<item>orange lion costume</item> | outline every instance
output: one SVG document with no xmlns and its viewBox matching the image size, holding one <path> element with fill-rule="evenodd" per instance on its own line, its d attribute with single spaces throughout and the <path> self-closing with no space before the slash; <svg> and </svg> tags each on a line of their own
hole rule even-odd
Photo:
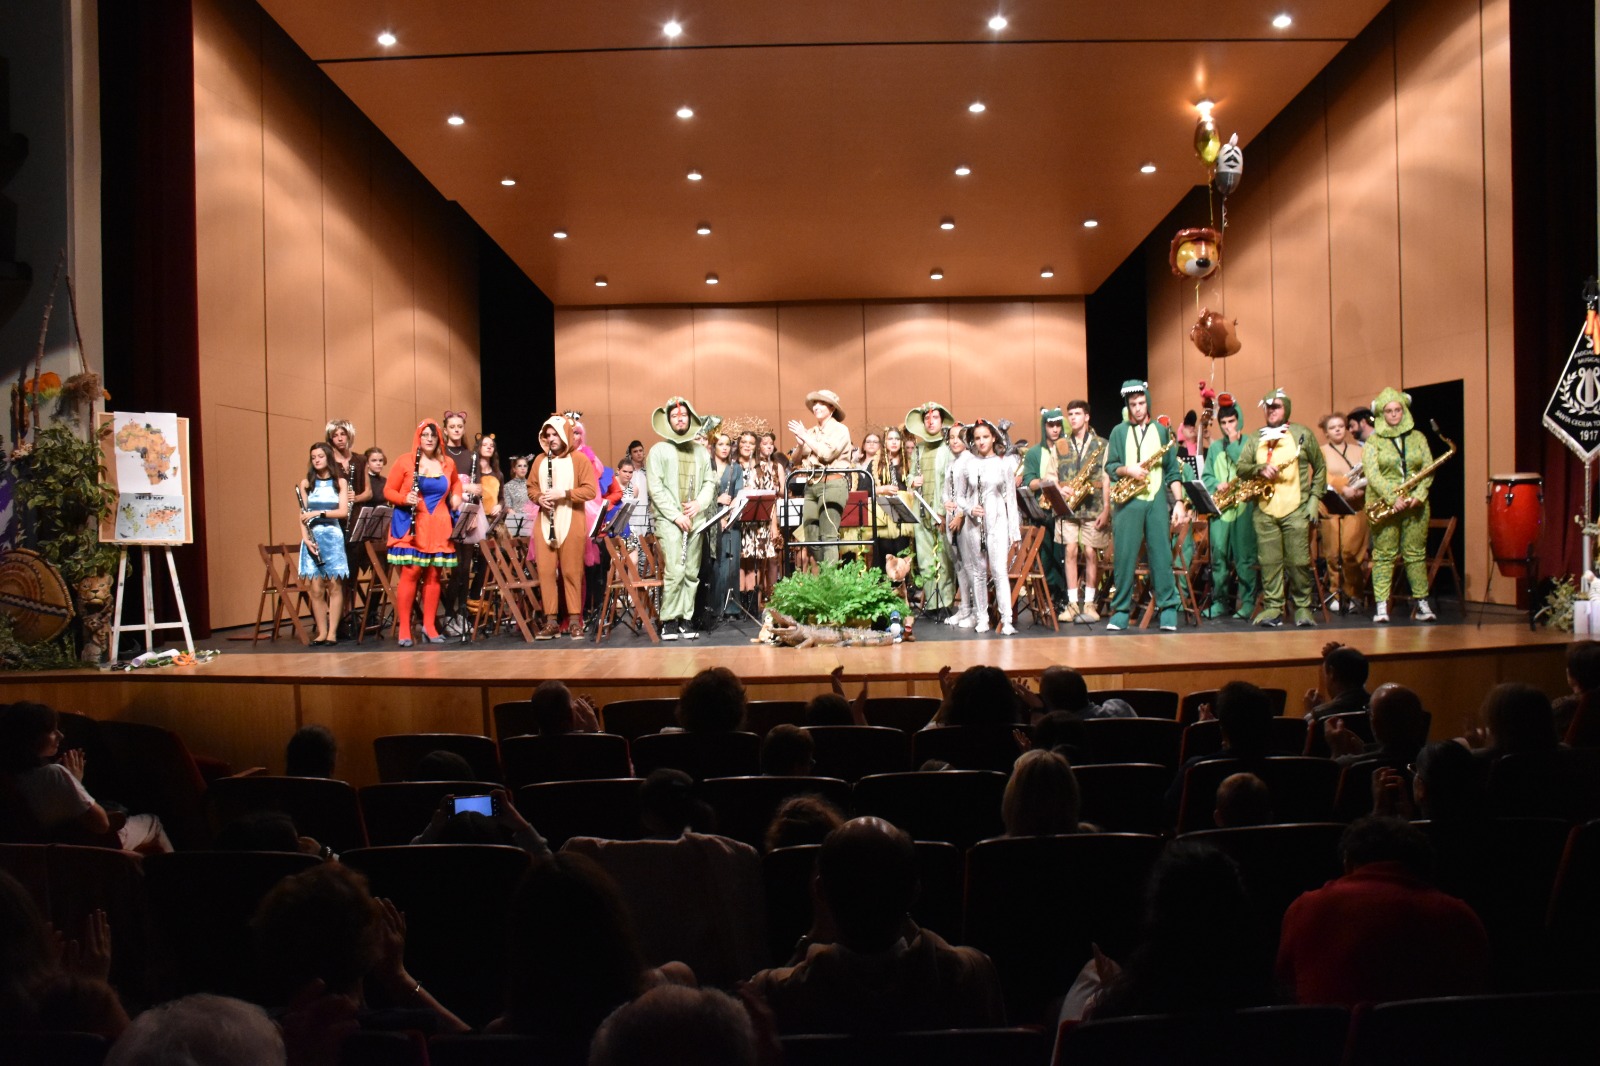
<svg viewBox="0 0 1600 1066">
<path fill-rule="evenodd" d="M 599 497 L 598 473 L 586 456 L 572 448 L 573 424 L 567 417 L 555 413 L 542 424 L 539 437 L 542 454 L 536 456 L 527 480 L 530 503 L 536 509 L 534 527 L 530 532 L 529 558 L 536 565 L 545 617 L 536 639 L 553 639 L 559 631 L 558 611 L 563 593 L 570 618 L 569 635 L 575 639 L 584 636 L 583 614 L 584 550 L 588 539 L 584 504 Z"/>
</svg>

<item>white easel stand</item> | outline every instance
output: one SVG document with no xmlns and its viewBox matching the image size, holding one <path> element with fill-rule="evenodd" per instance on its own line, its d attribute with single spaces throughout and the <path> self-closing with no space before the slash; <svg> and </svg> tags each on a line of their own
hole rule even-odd
<svg viewBox="0 0 1600 1066">
<path fill-rule="evenodd" d="M 144 632 L 145 651 L 153 650 L 156 630 L 181 629 L 187 650 L 192 655 L 195 651 L 185 605 L 171 546 L 163 548 L 179 614 L 179 620 L 175 622 L 156 622 L 153 602 L 151 546 L 139 545 L 142 567 L 143 623 L 124 626 L 121 622 L 129 547 L 120 549 L 113 621 L 109 637 L 110 645 L 108 651 L 111 661 L 117 661 L 121 635 L 131 632 Z"/>
</svg>

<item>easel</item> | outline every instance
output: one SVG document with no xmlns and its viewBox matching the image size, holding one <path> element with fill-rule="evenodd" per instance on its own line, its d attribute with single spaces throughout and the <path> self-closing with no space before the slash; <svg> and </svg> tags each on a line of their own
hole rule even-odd
<svg viewBox="0 0 1600 1066">
<path fill-rule="evenodd" d="M 118 575 L 112 624 L 109 639 L 109 655 L 114 662 L 117 657 L 121 637 L 125 632 L 142 631 L 145 637 L 144 643 L 146 652 L 153 649 L 155 631 L 180 628 L 188 653 L 192 655 L 195 650 L 180 583 L 171 546 L 163 546 L 179 615 L 177 622 L 156 622 L 155 617 L 151 563 L 151 545 L 138 545 L 142 564 L 143 623 L 125 626 L 121 624 L 129 546 L 119 549 Z"/>
</svg>

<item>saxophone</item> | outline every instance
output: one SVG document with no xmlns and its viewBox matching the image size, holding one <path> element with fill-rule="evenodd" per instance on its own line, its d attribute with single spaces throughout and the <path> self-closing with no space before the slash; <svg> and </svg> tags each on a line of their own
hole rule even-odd
<svg viewBox="0 0 1600 1066">
<path fill-rule="evenodd" d="M 1406 496 L 1425 478 L 1429 477 L 1457 452 L 1454 442 L 1440 433 L 1437 421 L 1431 421 L 1430 425 L 1436 435 L 1447 444 L 1447 451 L 1396 487 L 1395 495 L 1396 499 Z M 1375 499 L 1364 509 L 1370 524 L 1376 525 L 1387 520 L 1398 513 L 1392 502 L 1385 502 Z"/>
<path fill-rule="evenodd" d="M 1125 504 L 1143 491 L 1149 482 L 1125 476 L 1118 479 L 1111 487 L 1111 499 L 1117 505 Z M 1167 442 L 1148 458 L 1139 464 L 1139 468 L 1148 474 L 1162 460 L 1164 456 L 1175 444 L 1177 440 L 1176 436 L 1170 436 Z"/>
<path fill-rule="evenodd" d="M 1244 479 L 1237 479 L 1226 489 L 1215 496 L 1214 501 L 1219 510 L 1224 512 L 1245 501 L 1256 499 L 1268 500 L 1272 499 L 1274 492 L 1273 484 L 1264 477 L 1256 477 Z"/>
<path fill-rule="evenodd" d="M 1070 510 L 1076 512 L 1092 492 L 1098 479 L 1098 463 L 1104 452 L 1107 443 L 1102 439 L 1096 449 L 1063 488 L 1063 495 Z"/>
</svg>

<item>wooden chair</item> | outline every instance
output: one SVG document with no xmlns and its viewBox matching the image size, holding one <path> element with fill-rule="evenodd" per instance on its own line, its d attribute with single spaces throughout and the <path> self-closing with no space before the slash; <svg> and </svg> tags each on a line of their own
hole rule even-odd
<svg viewBox="0 0 1600 1066">
<path fill-rule="evenodd" d="M 358 574 L 355 584 L 361 601 L 361 610 L 356 642 L 361 644 L 368 632 L 375 632 L 381 637 L 391 617 L 391 606 L 396 603 L 396 578 L 384 555 L 380 552 L 377 541 L 367 541 L 362 544 L 369 563 L 368 569 Z M 375 607 L 379 613 L 375 622 L 372 617 Z"/>
<path fill-rule="evenodd" d="M 1194 593 L 1194 585 L 1189 567 L 1185 566 L 1182 559 L 1182 541 L 1172 546 L 1171 565 L 1180 600 L 1179 608 L 1194 626 L 1200 627 L 1202 615 Z M 1149 596 L 1145 599 L 1139 629 L 1148 629 L 1155 612 L 1155 599 L 1148 561 L 1139 563 L 1135 571 L 1135 603 L 1139 597 L 1139 589 L 1141 582 Z"/>
<path fill-rule="evenodd" d="M 652 643 L 660 643 L 658 605 L 663 582 L 662 571 L 648 577 L 642 575 L 635 558 L 621 538 L 607 537 L 603 539 L 610 562 L 604 604 L 594 638 L 597 643 L 618 623 L 626 621 L 630 615 L 636 630 L 642 630 Z"/>
<path fill-rule="evenodd" d="M 264 574 L 257 616 L 251 640 L 253 647 L 265 633 L 274 643 L 283 625 L 288 624 L 303 645 L 309 646 L 311 637 L 301 618 L 311 610 L 310 590 L 300 583 L 298 576 L 298 546 L 260 544 L 259 549 L 264 565 Z M 269 604 L 273 610 L 270 624 L 265 620 Z"/>
<path fill-rule="evenodd" d="M 499 629 L 499 624 L 507 615 L 511 618 L 525 642 L 530 643 L 534 640 L 529 621 L 538 602 L 537 581 L 519 557 L 514 539 L 502 526 L 478 543 L 478 547 L 490 574 L 482 593 L 482 602 L 493 604 L 490 616 L 493 631 Z M 474 618 L 473 636 L 475 640 L 483 618 Z"/>
<path fill-rule="evenodd" d="M 356 791 L 346 782 L 332 779 L 257 775 L 225 778 L 213 782 L 206 795 L 206 804 L 211 813 L 214 830 L 218 831 L 237 818 L 253 813 L 275 811 L 289 815 L 300 834 L 311 837 L 338 852 L 366 846 L 368 842 Z"/>
<path fill-rule="evenodd" d="M 1455 588 L 1457 597 L 1464 601 L 1464 587 L 1453 549 L 1453 538 L 1459 518 L 1451 517 L 1447 519 L 1432 518 L 1429 522 L 1429 533 L 1439 529 L 1442 533 L 1439 546 L 1428 561 L 1427 571 L 1430 590 L 1437 591 L 1437 576 L 1441 569 L 1447 569 Z"/>
<path fill-rule="evenodd" d="M 1023 601 L 1033 616 L 1035 624 L 1048 624 L 1052 630 L 1060 630 L 1041 555 L 1046 531 L 1042 526 L 1023 526 L 1021 539 L 1009 554 L 1008 567 L 1013 613 L 1018 610 L 1019 601 Z"/>
</svg>

